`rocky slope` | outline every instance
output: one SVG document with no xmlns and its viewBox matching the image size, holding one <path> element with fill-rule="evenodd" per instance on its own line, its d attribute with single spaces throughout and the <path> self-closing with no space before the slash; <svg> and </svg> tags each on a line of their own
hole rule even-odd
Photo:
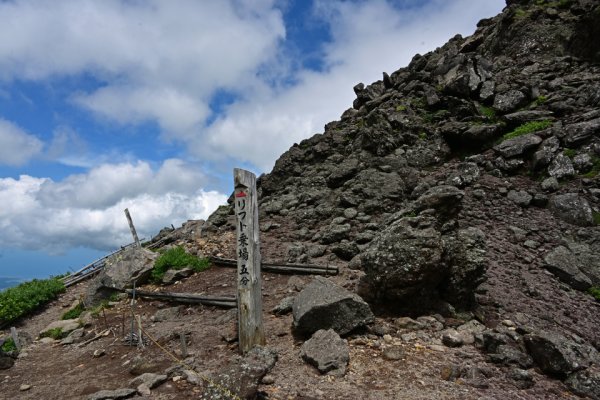
<svg viewBox="0 0 600 400">
<path fill-rule="evenodd" d="M 592 0 L 534 1 L 507 1 L 507 7 L 497 17 L 480 21 L 475 34 L 467 38 L 456 36 L 444 46 L 424 55 L 416 55 L 409 65 L 368 86 L 358 83 L 353 107 L 344 112 L 340 120 L 327 124 L 324 132 L 295 145 L 280 157 L 272 172 L 259 178 L 261 231 L 265 258 L 295 262 L 332 263 L 345 266 L 346 286 L 354 289 L 384 315 L 420 315 L 433 311 L 452 318 L 469 309 L 482 322 L 500 336 L 508 334 L 500 321 L 509 320 L 517 324 L 515 337 L 504 339 L 501 351 L 527 353 L 535 347 L 529 335 L 556 334 L 563 340 L 598 349 L 600 339 L 596 324 L 600 310 L 586 289 L 600 285 L 600 176 L 600 43 L 594 39 L 600 25 L 600 5 Z M 209 219 L 204 229 L 210 240 L 234 229 L 232 207 L 223 207 Z M 549 373 L 564 379 L 578 369 Z M 232 249 L 225 244 L 217 250 L 233 256 Z M 505 354 L 501 363 L 516 364 Z M 595 356 L 585 357 L 585 364 L 594 363 Z"/>
<path fill-rule="evenodd" d="M 235 316 L 210 306 L 171 310 L 159 301 L 141 301 L 137 309 L 149 332 L 173 353 L 179 349 L 178 331 L 187 335 L 192 366 L 232 388 L 244 381 L 251 390 L 247 396 L 277 399 L 503 398 L 600 398 L 599 337 L 600 304 L 586 291 L 600 285 L 600 49 L 600 4 L 591 0 L 509 0 L 501 15 L 479 22 L 475 34 L 467 38 L 457 36 L 431 53 L 415 56 L 408 67 L 383 75 L 381 82 L 355 85 L 356 100 L 338 121 L 327 124 L 324 132 L 295 145 L 280 157 L 271 173 L 258 178 L 262 260 L 340 266 L 340 276 L 313 280 L 265 273 L 263 290 L 268 351 L 240 359 L 235 344 Z M 11 398 L 84 398 L 98 390 L 130 387 L 137 359 L 157 361 L 151 372 L 168 375 L 170 382 L 138 398 L 224 398 L 171 363 L 155 345 L 137 351 L 121 345 L 122 319 L 130 309 L 124 299 L 87 327 L 79 343 L 108 328 L 114 334 L 80 348 L 35 342 L 6 374 L 0 394 Z M 219 208 L 206 222 L 192 221 L 177 229 L 166 229 L 155 241 L 155 247 L 182 245 L 195 254 L 235 257 L 235 221 L 231 204 Z M 210 269 L 167 288 L 146 289 L 225 295 L 233 294 L 234 270 Z M 17 327 L 34 336 L 87 288 L 79 284 L 51 308 Z M 340 299 L 320 307 L 325 311 L 304 327 L 302 318 L 333 297 Z M 325 326 L 340 313 L 346 318 L 341 325 Z M 93 358 L 95 350 L 105 350 L 109 357 Z M 357 324 L 349 327 L 350 314 L 359 315 Z M 336 349 L 322 361 L 321 349 Z M 20 392 L 21 383 L 34 386 Z"/>
</svg>

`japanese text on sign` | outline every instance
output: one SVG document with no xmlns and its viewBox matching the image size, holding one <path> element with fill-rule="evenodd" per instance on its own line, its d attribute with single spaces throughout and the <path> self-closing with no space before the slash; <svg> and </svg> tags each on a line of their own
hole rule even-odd
<svg viewBox="0 0 600 400">
<path fill-rule="evenodd" d="M 249 273 L 246 264 L 249 258 L 248 245 L 248 240 L 246 218 L 247 214 L 246 207 L 246 194 L 243 190 L 235 194 L 237 209 L 237 213 L 239 224 L 238 251 L 238 257 L 242 264 L 239 270 L 240 282 L 242 285 L 246 286 L 250 281 L 248 277 Z"/>
</svg>

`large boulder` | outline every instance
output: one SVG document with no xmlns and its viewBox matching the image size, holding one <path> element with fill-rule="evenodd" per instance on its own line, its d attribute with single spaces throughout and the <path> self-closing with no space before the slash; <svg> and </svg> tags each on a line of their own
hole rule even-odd
<svg viewBox="0 0 600 400">
<path fill-rule="evenodd" d="M 593 347 L 583 344 L 576 343 L 557 333 L 551 332 L 538 332 L 525 335 L 524 340 L 527 350 L 535 362 L 544 373 L 552 376 L 565 377 L 572 373 L 585 368 L 593 363 L 597 363 L 599 360 L 597 351 Z"/>
<path fill-rule="evenodd" d="M 556 216 L 565 221 L 578 226 L 590 226 L 594 224 L 592 210 L 587 200 L 576 193 L 567 193 L 553 196 L 550 198 L 549 207 Z"/>
<path fill-rule="evenodd" d="M 421 297 L 430 296 L 448 273 L 449 267 L 442 262 L 443 252 L 442 234 L 434 228 L 435 219 L 429 216 L 400 218 L 382 231 L 362 254 L 361 264 L 366 274 L 363 278 L 363 282 L 366 286 L 365 293 L 369 293 L 372 299 L 376 301 L 393 300 L 408 300 L 417 296 Z"/>
<path fill-rule="evenodd" d="M 600 371 L 597 369 L 588 369 L 579 371 L 571 375 L 565 382 L 568 388 L 574 393 L 580 396 L 590 398 L 596 400 L 600 400 Z"/>
<path fill-rule="evenodd" d="M 506 158 L 521 156 L 530 150 L 537 147 L 543 141 L 540 137 L 534 134 L 529 134 L 521 136 L 515 138 L 506 140 L 499 144 L 493 147 L 493 149 L 502 156 Z"/>
<path fill-rule="evenodd" d="M 349 360 L 349 347 L 347 341 L 343 339 L 332 329 L 320 330 L 314 333 L 312 337 L 301 346 L 301 356 L 305 361 L 314 366 L 322 373 L 328 373 L 332 375 L 344 376 Z"/>
<path fill-rule="evenodd" d="M 294 326 L 298 332 L 308 335 L 322 329 L 333 329 L 342 336 L 373 321 L 374 317 L 368 304 L 359 296 L 345 289 L 322 277 L 317 277 L 296 296 L 293 305 L 293 312 Z"/>
<path fill-rule="evenodd" d="M 132 247 L 124 250 L 109 258 L 104 269 L 90 284 L 86 293 L 85 303 L 89 306 L 107 298 L 116 291 L 120 291 L 132 287 L 134 281 L 139 285 L 145 283 L 149 278 L 158 254 L 143 248 Z"/>
<path fill-rule="evenodd" d="M 596 254 L 591 251 L 588 245 L 582 244 L 570 244 L 569 248 L 562 246 L 558 246 L 544 256 L 544 266 L 561 280 L 575 289 L 584 291 L 590 288 L 591 286 L 600 284 L 600 262 Z"/>
</svg>

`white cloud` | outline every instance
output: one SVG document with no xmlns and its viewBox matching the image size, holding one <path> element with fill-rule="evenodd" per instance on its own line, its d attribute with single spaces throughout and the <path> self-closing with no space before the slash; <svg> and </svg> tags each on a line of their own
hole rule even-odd
<svg viewBox="0 0 600 400">
<path fill-rule="evenodd" d="M 31 159 L 41 153 L 43 146 L 43 142 L 36 137 L 26 132 L 16 125 L 4 119 L 0 118 L 0 164 L 16 166 L 22 165 L 26 163 Z"/>
<path fill-rule="evenodd" d="M 37 178 L 25 175 L 16 179 L 8 178 L 0 179 L 0 228 L 4 234 L 0 237 L 0 247 L 34 249 L 42 249 L 52 252 L 58 252 L 78 246 L 107 250 L 130 242 L 131 238 L 123 210 L 128 207 L 140 236 L 148 238 L 161 228 L 172 223 L 177 225 L 189 219 L 207 218 L 209 214 L 227 199 L 226 195 L 213 191 L 202 190 L 203 175 L 179 159 L 166 160 L 157 170 L 153 170 L 147 163 L 103 165 L 93 169 L 87 174 L 71 176 L 58 183 L 48 178 Z"/>
<path fill-rule="evenodd" d="M 321 132 L 327 122 L 338 119 L 344 110 L 351 106 L 355 96 L 351 88 L 358 82 L 370 83 L 381 78 L 382 71 L 390 73 L 407 64 L 417 52 L 424 54 L 440 46 L 457 33 L 468 35 L 474 32 L 477 20 L 485 16 L 490 17 L 501 11 L 504 0 L 489 0 L 474 2 L 466 0 L 435 0 L 415 8 L 402 10 L 393 7 L 392 3 L 382 0 L 363 2 L 319 1 L 315 8 L 315 14 L 331 27 L 332 41 L 324 47 L 324 72 L 300 71 L 296 77 L 299 84 L 284 90 L 272 89 L 260 85 L 247 100 L 234 104 L 208 128 L 204 136 L 198 136 L 191 150 L 204 157 L 214 157 L 224 153 L 239 160 L 253 163 L 266 171 L 271 168 L 277 156 L 294 143 Z"/>
<path fill-rule="evenodd" d="M 273 0 L 255 1 L 206 1 L 184 0 L 171 1 L 73 0 L 22 0 L 0 3 L 0 80 L 24 79 L 37 80 L 87 73 L 103 84 L 98 90 L 77 93 L 73 98 L 75 103 L 112 120 L 125 124 L 154 121 L 169 135 L 189 135 L 192 129 L 197 129 L 208 115 L 208 104 L 214 91 L 220 88 L 233 88 L 253 77 L 257 68 L 276 53 L 278 41 L 286 35 L 281 14 L 273 5 Z"/>
</svg>

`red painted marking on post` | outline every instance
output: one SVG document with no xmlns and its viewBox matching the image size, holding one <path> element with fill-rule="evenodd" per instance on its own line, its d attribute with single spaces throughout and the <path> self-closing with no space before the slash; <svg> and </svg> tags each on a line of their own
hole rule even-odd
<svg viewBox="0 0 600 400">
<path fill-rule="evenodd" d="M 241 191 L 237 193 L 236 192 L 235 197 L 241 198 L 239 197 L 245 197 L 247 196 L 245 192 Z"/>
</svg>

